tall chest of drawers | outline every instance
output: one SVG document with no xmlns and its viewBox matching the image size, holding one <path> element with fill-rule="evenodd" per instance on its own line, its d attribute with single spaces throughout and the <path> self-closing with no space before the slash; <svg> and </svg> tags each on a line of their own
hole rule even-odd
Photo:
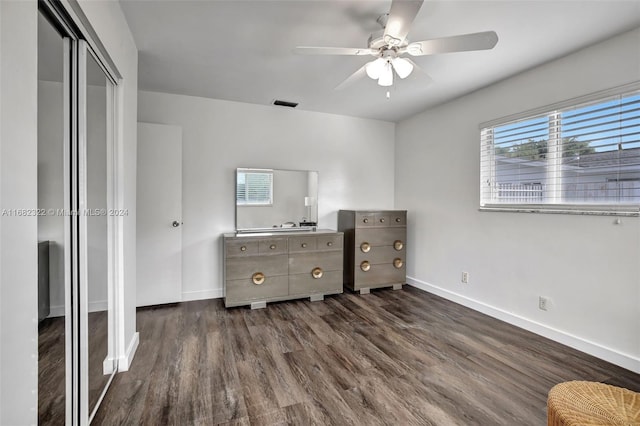
<svg viewBox="0 0 640 426">
<path fill-rule="evenodd" d="M 344 285 L 351 290 L 367 294 L 371 288 L 387 287 L 391 286 L 395 289 L 400 289 L 406 282 L 406 211 L 402 210 L 384 211 L 364 211 L 340 210 L 338 216 L 338 230 L 344 232 L 345 249 L 344 256 Z"/>
<path fill-rule="evenodd" d="M 232 233 L 223 235 L 224 247 L 225 307 L 249 305 L 253 308 L 263 307 L 269 302 L 309 297 L 313 300 L 322 300 L 326 294 L 343 293 L 343 233 L 339 232 L 318 230 L 314 232 L 293 232 L 284 234 L 246 235 Z"/>
</svg>

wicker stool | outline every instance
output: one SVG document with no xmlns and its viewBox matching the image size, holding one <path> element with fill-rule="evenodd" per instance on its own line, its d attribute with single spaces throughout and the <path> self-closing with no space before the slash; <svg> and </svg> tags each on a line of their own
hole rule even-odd
<svg viewBox="0 0 640 426">
<path fill-rule="evenodd" d="M 600 383 L 584 381 L 571 381 L 558 384 L 549 391 L 547 407 L 548 421 L 548 426 L 625 425 L 640 425 L 640 394 L 626 389 Z"/>
</svg>

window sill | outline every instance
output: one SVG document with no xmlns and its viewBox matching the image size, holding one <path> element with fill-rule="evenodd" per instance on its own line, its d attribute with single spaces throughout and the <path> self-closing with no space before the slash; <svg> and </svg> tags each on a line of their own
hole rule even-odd
<svg viewBox="0 0 640 426">
<path fill-rule="evenodd" d="M 561 214 L 587 215 L 604 216 L 615 216 L 640 217 L 640 208 L 637 206 L 629 206 L 625 209 L 621 208 L 604 208 L 600 206 L 573 206 L 567 205 L 554 207 L 535 205 L 488 205 L 478 208 L 482 212 L 500 212 L 523 213 Z"/>
</svg>

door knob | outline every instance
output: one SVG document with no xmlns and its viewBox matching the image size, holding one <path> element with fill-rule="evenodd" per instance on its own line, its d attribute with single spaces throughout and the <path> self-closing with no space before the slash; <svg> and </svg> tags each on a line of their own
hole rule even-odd
<svg viewBox="0 0 640 426">
<path fill-rule="evenodd" d="M 179 227 L 181 223 L 178 221 L 173 221 L 172 224 L 173 227 Z"/>
</svg>

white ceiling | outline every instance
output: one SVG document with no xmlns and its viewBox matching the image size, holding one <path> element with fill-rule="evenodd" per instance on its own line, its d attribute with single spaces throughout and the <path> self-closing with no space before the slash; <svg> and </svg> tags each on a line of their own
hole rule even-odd
<svg viewBox="0 0 640 426">
<path fill-rule="evenodd" d="M 413 41 L 490 30 L 498 32 L 499 42 L 493 50 L 418 57 L 413 59 L 434 79 L 430 84 L 416 72 L 404 80 L 396 79 L 387 101 L 385 89 L 366 77 L 341 92 L 332 89 L 373 57 L 366 56 L 300 56 L 291 52 L 297 46 L 366 47 L 369 34 L 379 28 L 375 18 L 389 10 L 391 1 L 322 1 L 302 0 L 276 1 L 270 0 L 236 1 L 147 1 L 119 0 L 139 50 L 139 89 L 268 105 L 275 99 L 299 102 L 300 109 L 392 121 L 398 121 L 430 107 L 478 89 L 512 75 L 628 30 L 640 26 L 640 0 L 558 1 L 467 1 L 425 0 L 408 36 Z"/>
</svg>

